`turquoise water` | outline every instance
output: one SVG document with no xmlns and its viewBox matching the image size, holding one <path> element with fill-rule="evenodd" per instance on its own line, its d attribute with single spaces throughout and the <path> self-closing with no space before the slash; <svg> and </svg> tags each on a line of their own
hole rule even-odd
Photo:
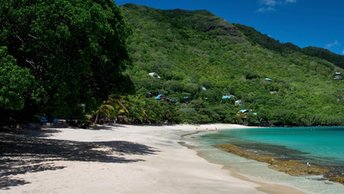
<svg viewBox="0 0 344 194">
<path fill-rule="evenodd" d="M 194 142 L 194 145 L 201 156 L 212 162 L 237 170 L 238 172 L 257 180 L 289 185 L 302 190 L 308 193 L 344 193 L 344 186 L 338 183 L 331 182 L 322 176 L 308 176 L 296 177 L 270 169 L 267 164 L 245 159 L 220 150 L 214 147 L 214 145 L 228 143 L 259 152 L 264 153 L 272 154 L 280 158 L 290 159 L 294 159 L 314 164 L 328 167 L 333 174 L 344 176 L 344 127 L 300 127 L 298 128 L 257 128 L 239 129 L 221 130 L 214 132 L 199 134 L 189 137 L 191 142 Z"/>
<path fill-rule="evenodd" d="M 302 157 L 299 159 L 311 160 L 317 163 L 338 164 L 344 164 L 344 127 L 300 127 L 298 128 L 255 128 L 232 130 L 224 130 L 217 133 L 204 135 L 200 137 L 214 144 L 228 143 L 241 144 L 255 143 L 253 148 L 262 149 L 267 149 L 267 151 L 272 151 L 268 149 L 274 148 L 274 151 L 286 151 L 280 154 L 289 154 L 291 158 L 298 157 Z M 276 146 L 282 146 L 280 148 L 276 150 Z"/>
</svg>

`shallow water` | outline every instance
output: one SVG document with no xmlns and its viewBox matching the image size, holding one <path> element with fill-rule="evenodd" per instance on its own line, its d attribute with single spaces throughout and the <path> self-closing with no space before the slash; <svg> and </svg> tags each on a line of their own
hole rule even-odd
<svg viewBox="0 0 344 194">
<path fill-rule="evenodd" d="M 319 163 L 344 165 L 344 127 L 300 127 L 296 128 L 254 128 L 234 130 L 224 130 L 217 133 L 200 136 L 206 141 L 208 141 L 213 144 L 229 143 L 240 144 L 255 144 L 259 150 L 259 146 L 263 147 L 266 145 L 264 149 L 275 148 L 281 146 L 279 150 L 275 150 L 284 154 L 293 154 L 293 157 L 301 157 L 312 160 Z M 293 149 L 296 153 L 291 153 Z M 287 150 L 287 153 L 282 152 Z"/>
<path fill-rule="evenodd" d="M 224 165 L 228 167 L 233 168 L 246 175 L 258 178 L 260 180 L 278 183 L 287 184 L 303 190 L 309 193 L 344 193 L 344 187 L 343 185 L 325 180 L 320 176 L 295 177 L 270 169 L 267 164 L 260 163 L 255 161 L 245 159 L 217 149 L 213 145 L 228 143 L 238 145 L 245 148 L 253 150 L 265 151 L 276 156 L 291 159 L 295 159 L 314 164 L 326 166 L 332 169 L 337 174 L 344 174 L 344 127 L 300 127 L 298 128 L 255 128 L 231 130 L 223 130 L 216 132 L 195 135 L 190 137 L 195 144 L 200 155 L 212 162 Z"/>
</svg>

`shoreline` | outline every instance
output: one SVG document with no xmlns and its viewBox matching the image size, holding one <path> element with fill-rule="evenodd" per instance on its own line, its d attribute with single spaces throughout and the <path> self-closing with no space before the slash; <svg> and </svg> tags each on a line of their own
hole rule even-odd
<svg viewBox="0 0 344 194">
<path fill-rule="evenodd" d="M 82 161 L 78 158 L 48 161 L 54 165 L 61 168 L 18 174 L 10 177 L 27 182 L 25 184 L 7 187 L 7 190 L 0 189 L 0 193 L 114 193 L 158 193 L 205 193 L 226 193 L 230 191 L 236 193 L 266 193 L 275 194 L 274 190 L 279 189 L 278 193 L 302 192 L 289 186 L 254 181 L 232 170 L 224 169 L 222 165 L 214 164 L 199 156 L 196 150 L 190 149 L 180 144 L 182 134 L 227 129 L 247 128 L 246 126 L 226 124 L 211 124 L 209 125 L 185 125 L 163 126 L 147 126 L 119 125 L 100 130 L 76 129 L 67 128 L 59 129 L 43 129 L 49 136 L 42 138 L 52 141 L 63 141 L 69 143 L 80 142 L 84 146 L 94 145 L 88 150 L 97 153 L 105 153 L 107 157 L 111 156 L 116 157 L 116 161 Z"/>
<path fill-rule="evenodd" d="M 268 194 L 291 194 L 289 193 L 298 194 L 306 194 L 306 192 L 300 190 L 289 185 L 284 185 L 276 183 L 267 182 L 255 180 L 253 177 L 251 178 L 244 174 L 240 173 L 234 168 L 221 165 L 208 160 L 206 160 L 210 163 L 222 166 L 222 169 L 228 171 L 229 176 L 232 176 L 239 179 L 257 184 L 258 186 L 255 188 L 259 191 L 261 191 Z M 196 149 L 192 146 L 185 144 L 181 144 L 184 146 L 189 148 L 190 149 Z M 204 158 L 202 155 L 195 150 L 196 151 L 198 156 Z"/>
<path fill-rule="evenodd" d="M 195 149 L 199 152 L 201 157 L 205 158 L 210 162 L 222 165 L 227 169 L 231 170 L 233 169 L 245 178 L 249 178 L 252 182 L 259 182 L 263 179 L 262 183 L 273 183 L 290 186 L 306 193 L 342 193 L 344 190 L 343 184 L 340 184 L 342 175 L 342 164 L 333 162 L 327 163 L 314 160 L 303 155 L 305 152 L 300 151 L 280 146 L 269 144 L 250 142 L 249 140 L 245 141 L 239 138 L 235 138 L 234 134 L 238 133 L 245 135 L 245 133 L 239 133 L 246 131 L 237 130 L 231 135 L 231 129 L 225 131 L 221 131 L 217 134 L 209 133 L 205 133 L 205 135 L 196 135 L 188 140 L 195 142 Z M 329 179 L 332 177 L 338 178 L 339 180 Z M 297 153 L 301 154 L 299 157 Z"/>
<path fill-rule="evenodd" d="M 306 194 L 307 192 L 301 190 L 290 185 L 278 183 L 274 183 L 265 181 L 260 181 L 255 177 L 249 177 L 249 175 L 243 174 L 239 172 L 238 171 L 238 170 L 232 167 L 222 165 L 207 159 L 206 157 L 202 156 L 202 154 L 198 151 L 197 150 L 196 146 L 190 145 L 186 144 L 188 143 L 183 143 L 182 145 L 190 149 L 191 149 L 195 150 L 198 156 L 202 158 L 204 158 L 210 163 L 222 166 L 222 170 L 223 169 L 227 171 L 229 175 L 242 180 L 254 183 L 258 185 L 260 185 L 255 188 L 259 191 L 270 194 L 291 194 L 289 193 L 298 194 Z M 212 130 L 207 130 L 195 131 L 192 133 L 185 134 L 181 136 L 181 138 L 198 134 L 213 132 L 217 130 L 227 130 L 245 128 L 260 128 L 256 126 L 245 126 L 241 125 L 235 126 L 235 125 L 230 128 L 223 127 L 225 128 L 223 128 L 219 127 Z M 242 156 L 237 155 L 237 156 L 242 157 Z"/>
</svg>

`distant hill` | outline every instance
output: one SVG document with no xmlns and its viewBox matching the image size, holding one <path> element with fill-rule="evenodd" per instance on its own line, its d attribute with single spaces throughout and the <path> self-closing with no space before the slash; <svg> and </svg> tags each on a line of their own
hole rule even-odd
<svg viewBox="0 0 344 194">
<path fill-rule="evenodd" d="M 173 103 L 176 112 L 171 120 L 178 122 L 195 122 L 199 123 L 218 122 L 226 122 L 245 123 L 255 125 L 344 125 L 344 80 L 334 80 L 335 72 L 344 74 L 342 57 L 318 48 L 308 48 L 302 49 L 290 43 L 284 44 L 258 32 L 254 29 L 240 24 L 232 24 L 206 11 L 164 10 L 159 10 L 146 7 L 129 4 L 121 7 L 128 23 L 134 32 L 129 45 L 129 50 L 134 64 L 127 72 L 131 77 L 136 87 L 138 96 L 142 95 L 142 102 L 148 99 L 144 97 L 147 93 L 150 101 L 159 94 L 167 97 L 169 104 Z"/>
<path fill-rule="evenodd" d="M 250 27 L 240 24 L 235 24 L 235 26 L 239 28 L 240 32 L 242 32 L 248 39 L 252 44 L 258 44 L 263 47 L 268 49 L 282 53 L 285 52 L 302 52 L 307 55 L 316 57 L 327 60 L 328 61 L 334 64 L 339 67 L 344 68 L 344 56 L 333 53 L 330 51 L 326 49 L 315 47 L 311 47 L 301 48 L 291 43 L 281 43 L 277 40 L 274 39 L 255 30 L 254 28 Z"/>
<path fill-rule="evenodd" d="M 344 68 L 344 56 L 336 54 L 326 49 L 315 47 L 307 47 L 302 49 L 303 53 L 308 54 L 306 55 L 318 57 L 326 60 L 342 68 Z"/>
</svg>

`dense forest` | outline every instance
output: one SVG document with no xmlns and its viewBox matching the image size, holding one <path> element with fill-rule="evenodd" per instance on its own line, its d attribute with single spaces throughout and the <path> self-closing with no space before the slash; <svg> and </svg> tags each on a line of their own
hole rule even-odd
<svg viewBox="0 0 344 194">
<path fill-rule="evenodd" d="M 40 115 L 59 118 L 78 119 L 82 118 L 85 113 L 95 109 L 113 93 L 124 93 L 133 88 L 129 78 L 122 73 L 131 62 L 127 51 L 126 40 L 130 33 L 124 21 L 119 8 L 110 0 L 38 0 L 34 1 L 26 0 L 7 0 L 1 2 L 0 7 L 0 47 L 0 74 L 0 112 L 1 116 L 0 121 L 1 125 L 32 121 L 39 121 Z"/>
<path fill-rule="evenodd" d="M 206 11 L 160 10 L 129 4 L 122 8 L 126 19 L 133 31 L 129 46 L 129 52 L 133 62 L 133 66 L 127 70 L 135 85 L 137 94 L 129 99 L 130 103 L 138 104 L 133 112 L 141 112 L 140 116 L 128 114 L 128 121 L 137 123 L 154 122 L 184 122 L 199 123 L 220 122 L 241 123 L 255 125 L 344 125 L 344 83 L 340 78 L 343 71 L 342 64 L 335 54 L 328 52 L 324 53 L 316 47 L 312 52 L 309 48 L 302 49 L 290 43 L 282 43 L 258 32 L 252 28 L 238 24 L 232 24 Z M 153 117 L 146 112 L 159 105 L 158 111 L 159 115 Z M 160 100 L 159 95 L 165 98 Z"/>
<path fill-rule="evenodd" d="M 101 123 L 115 120 L 122 123 L 143 124 L 198 123 L 235 123 L 253 125 L 344 125 L 344 82 L 341 77 L 343 73 L 344 57 L 316 47 L 300 48 L 290 43 L 281 43 L 249 27 L 239 24 L 232 24 L 206 11 L 160 10 L 129 4 L 119 8 L 110 0 L 76 0 L 72 1 L 62 0 L 35 1 L 23 0 L 8 0 L 0 5 L 0 93 L 0 121 L 0 125 L 10 125 L 29 122 L 39 122 L 43 114 L 49 118 L 58 118 L 82 120 L 84 124 Z"/>
</svg>

